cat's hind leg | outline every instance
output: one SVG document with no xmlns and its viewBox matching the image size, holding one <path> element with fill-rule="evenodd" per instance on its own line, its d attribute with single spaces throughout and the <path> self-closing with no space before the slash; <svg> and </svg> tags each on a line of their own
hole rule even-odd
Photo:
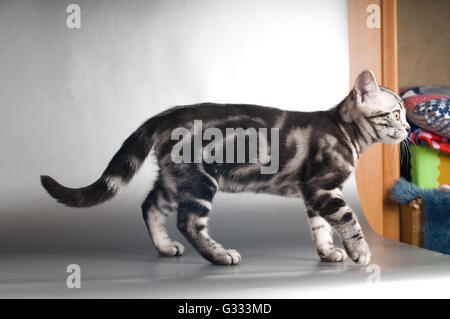
<svg viewBox="0 0 450 319">
<path fill-rule="evenodd" d="M 241 257 L 237 251 L 232 249 L 226 249 L 221 245 L 211 238 L 207 230 L 208 214 L 210 210 L 210 202 L 193 198 L 184 200 L 179 206 L 178 219 L 178 228 L 192 245 L 199 253 L 201 255 L 211 263 L 219 265 L 232 265 L 240 263 Z"/>
<path fill-rule="evenodd" d="M 322 217 L 316 212 L 315 212 L 310 208 L 308 208 L 307 213 L 313 241 L 319 256 L 322 261 L 331 262 L 339 262 L 344 261 L 347 257 L 345 250 L 334 246 L 333 241 L 333 231 L 331 225 Z"/>
<path fill-rule="evenodd" d="M 178 242 L 171 239 L 167 231 L 165 222 L 169 214 L 177 209 L 177 203 L 170 191 L 164 187 L 160 180 L 156 180 L 154 187 L 150 192 L 142 205 L 142 214 L 152 241 L 159 254 L 163 256 L 179 256 L 183 254 L 184 250 L 184 246 Z"/>
<path fill-rule="evenodd" d="M 233 265 L 238 264 L 241 260 L 241 256 L 236 250 L 230 249 L 226 249 L 210 237 L 207 226 L 208 220 L 208 216 L 211 210 L 213 197 L 218 187 L 216 181 L 209 176 L 205 175 L 197 175 L 194 180 L 191 180 L 179 188 L 183 190 L 179 195 L 180 200 L 178 204 L 178 228 L 194 248 L 206 259 L 213 264 L 222 265 Z"/>
</svg>

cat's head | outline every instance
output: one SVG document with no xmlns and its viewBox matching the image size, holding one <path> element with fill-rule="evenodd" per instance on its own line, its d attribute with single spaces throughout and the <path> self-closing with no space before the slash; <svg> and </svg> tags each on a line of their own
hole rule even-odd
<svg viewBox="0 0 450 319">
<path fill-rule="evenodd" d="M 380 142 L 389 143 L 398 143 L 406 138 L 410 130 L 410 126 L 406 119 L 406 110 L 402 99 L 394 92 L 386 88 L 379 86 L 373 73 L 369 70 L 365 70 L 359 74 L 355 82 L 353 93 L 356 105 L 366 120 L 376 129 Z"/>
</svg>

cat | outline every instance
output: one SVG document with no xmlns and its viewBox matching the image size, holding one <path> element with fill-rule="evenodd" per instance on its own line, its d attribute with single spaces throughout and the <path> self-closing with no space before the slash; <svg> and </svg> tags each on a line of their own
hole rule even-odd
<svg viewBox="0 0 450 319">
<path fill-rule="evenodd" d="M 338 105 L 326 111 L 306 112 L 283 111 L 279 109 L 245 104 L 222 104 L 206 103 L 174 107 L 149 119 L 127 138 L 98 180 L 86 187 L 75 189 L 64 187 L 49 176 L 41 176 L 41 184 L 53 198 L 70 207 L 87 207 L 99 204 L 110 199 L 129 182 L 153 147 L 158 162 L 159 170 L 154 186 L 142 204 L 142 214 L 154 246 L 161 256 L 178 256 L 183 254 L 184 246 L 170 238 L 165 226 L 165 219 L 172 212 L 177 212 L 177 227 L 189 242 L 205 259 L 214 264 L 225 265 L 239 264 L 242 258 L 236 250 L 227 249 L 210 237 L 207 226 L 213 198 L 217 191 L 234 192 L 249 191 L 283 196 L 303 198 L 305 204 L 314 244 L 321 261 L 338 262 L 345 260 L 348 256 L 356 263 L 366 265 L 370 262 L 371 252 L 354 213 L 344 200 L 341 193 L 344 183 L 352 173 L 362 152 L 375 142 L 398 143 L 406 138 L 410 128 L 406 120 L 405 107 L 400 97 L 392 91 L 377 84 L 374 74 L 368 69 L 358 75 L 354 87 Z M 245 162 L 237 160 L 236 148 L 228 151 L 225 146 L 225 140 L 235 140 L 237 136 L 227 136 L 227 128 L 256 129 L 269 128 L 278 130 L 279 145 L 270 144 L 270 153 L 279 152 L 278 167 L 275 173 L 263 174 L 260 170 L 263 164 L 259 161 L 250 161 L 250 146 L 245 149 Z M 195 134 L 176 140 L 173 133 L 176 128 L 185 128 L 186 132 L 194 133 L 193 122 L 202 120 L 201 134 L 211 127 L 225 139 L 202 140 L 200 146 L 203 151 L 208 143 L 217 146 L 211 156 L 227 150 L 231 161 L 226 162 L 205 160 L 174 162 L 173 155 L 175 146 L 193 142 Z M 340 236 L 345 250 L 333 245 L 333 229 Z M 272 136 L 266 135 L 266 142 L 276 141 Z M 184 154 L 186 159 L 192 159 L 196 155 Z M 248 134 L 244 141 L 251 140 Z"/>
</svg>

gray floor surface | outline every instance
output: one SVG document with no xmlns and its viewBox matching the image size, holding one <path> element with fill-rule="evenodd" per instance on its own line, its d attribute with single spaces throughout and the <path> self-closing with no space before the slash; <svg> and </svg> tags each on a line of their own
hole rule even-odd
<svg viewBox="0 0 450 319">
<path fill-rule="evenodd" d="M 139 211 L 139 203 L 122 203 L 120 198 L 95 208 L 79 211 L 61 206 L 49 200 L 47 206 L 27 204 L 20 208 L 10 207 L 4 215 L 0 228 L 0 297 L 5 298 L 114 298 L 284 298 L 307 297 L 328 297 L 327 292 L 333 289 L 366 285 L 373 269 L 357 265 L 350 260 L 340 263 L 320 263 L 312 244 L 302 200 L 296 199 L 287 199 L 263 195 L 243 194 L 219 194 L 215 199 L 210 226 L 212 235 L 226 247 L 239 250 L 243 258 L 241 265 L 231 267 L 210 265 L 190 247 L 174 227 L 175 219 L 168 220 L 172 236 L 186 246 L 185 256 L 170 258 L 159 257 L 151 244 Z M 371 264 L 379 270 L 382 282 L 387 283 L 421 279 L 450 279 L 450 260 L 449 256 L 391 241 L 375 234 L 367 225 L 361 211 L 354 187 L 344 194 L 352 207 L 358 212 L 373 253 Z M 66 285 L 66 267 L 70 264 L 78 264 L 81 269 L 81 289 L 68 289 Z M 348 296 L 343 292 L 342 297 Z"/>
</svg>

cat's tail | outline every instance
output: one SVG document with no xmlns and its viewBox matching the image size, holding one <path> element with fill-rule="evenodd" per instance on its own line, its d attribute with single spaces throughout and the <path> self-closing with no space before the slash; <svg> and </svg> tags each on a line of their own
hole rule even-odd
<svg viewBox="0 0 450 319">
<path fill-rule="evenodd" d="M 40 176 L 42 186 L 46 189 L 49 194 L 59 202 L 71 207 L 87 207 L 96 205 L 110 199 L 124 186 L 128 183 L 138 170 L 149 153 L 153 145 L 154 121 L 150 119 L 129 136 L 125 141 L 117 153 L 113 157 L 105 170 L 99 179 L 90 185 L 82 188 L 69 188 L 63 186 L 49 176 Z"/>
</svg>

